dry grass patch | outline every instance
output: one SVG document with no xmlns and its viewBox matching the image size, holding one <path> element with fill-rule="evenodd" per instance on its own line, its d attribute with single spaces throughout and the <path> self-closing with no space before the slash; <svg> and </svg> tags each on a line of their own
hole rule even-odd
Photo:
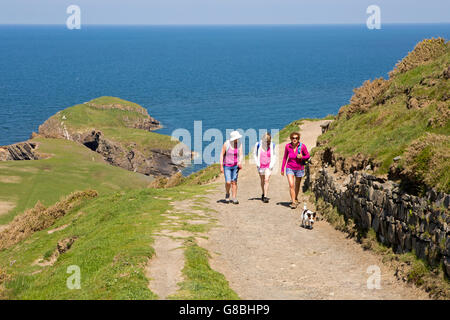
<svg viewBox="0 0 450 320">
<path fill-rule="evenodd" d="M 165 188 L 169 188 L 174 187 L 178 185 L 182 182 L 183 178 L 181 172 L 179 172 L 167 178 L 168 177 L 159 177 L 152 181 L 148 186 L 150 188 L 160 188 L 158 189 Z"/>
<path fill-rule="evenodd" d="M 434 186 L 438 189 L 448 193 L 450 192 L 450 137 L 443 135 L 433 134 L 427 133 L 426 135 L 412 142 L 406 151 L 404 156 L 404 160 L 403 164 L 404 168 L 402 173 L 408 177 L 413 181 L 421 181 L 430 186 Z"/>
<path fill-rule="evenodd" d="M 39 201 L 34 208 L 28 210 L 24 213 L 15 217 L 13 221 L 9 224 L 5 230 L 0 233 L 0 250 L 10 247 L 28 237 L 34 233 L 45 229 L 53 225 L 57 219 L 63 216 L 71 209 L 75 206 L 80 203 L 81 200 L 95 197 L 99 194 L 93 190 L 87 190 L 89 191 L 75 192 L 71 194 L 63 200 L 48 208 L 44 207 Z"/>
<path fill-rule="evenodd" d="M 0 176 L 0 183 L 19 183 L 21 180 L 21 178 L 17 176 Z"/>
<path fill-rule="evenodd" d="M 429 119 L 428 125 L 433 128 L 442 127 L 446 126 L 450 118 L 450 107 L 449 103 L 445 102 L 438 102 L 437 111 L 435 115 Z"/>
<path fill-rule="evenodd" d="M 379 101 L 386 90 L 389 86 L 390 82 L 381 78 L 379 78 L 372 81 L 369 80 L 365 81 L 361 87 L 354 89 L 354 94 L 350 100 L 350 104 L 343 107 L 339 110 L 338 116 L 341 117 L 345 115 L 348 120 L 354 113 L 363 113 L 367 112 L 370 108 L 381 101 Z"/>
<path fill-rule="evenodd" d="M 7 213 L 11 210 L 15 208 L 16 204 L 15 202 L 9 201 L 1 201 L 0 199 L 0 215 L 6 214 Z"/>
<path fill-rule="evenodd" d="M 10 277 L 6 272 L 5 270 L 0 267 L 0 300 L 5 300 L 8 298 L 8 294 L 7 291 L 4 286 L 4 283 L 10 279 Z"/>
</svg>

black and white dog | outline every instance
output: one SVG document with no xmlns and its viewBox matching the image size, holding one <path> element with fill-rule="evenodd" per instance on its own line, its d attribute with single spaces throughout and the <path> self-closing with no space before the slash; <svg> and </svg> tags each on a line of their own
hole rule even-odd
<svg viewBox="0 0 450 320">
<path fill-rule="evenodd" d="M 302 227 L 312 229 L 315 221 L 316 216 L 316 212 L 314 212 L 310 210 L 307 209 L 306 202 L 304 205 L 304 209 L 302 213 L 302 223 L 301 225 Z"/>
</svg>

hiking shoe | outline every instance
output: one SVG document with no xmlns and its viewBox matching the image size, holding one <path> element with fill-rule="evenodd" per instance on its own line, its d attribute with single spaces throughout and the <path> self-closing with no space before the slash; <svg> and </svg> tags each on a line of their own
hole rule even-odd
<svg viewBox="0 0 450 320">
<path fill-rule="evenodd" d="M 290 204 L 290 208 L 292 209 L 296 209 L 298 205 L 298 203 L 297 202 L 293 202 Z"/>
<path fill-rule="evenodd" d="M 229 202 L 230 204 L 230 195 L 228 194 L 226 194 L 224 202 L 228 204 Z"/>
<path fill-rule="evenodd" d="M 234 204 L 239 204 L 239 201 L 237 199 L 233 199 L 232 202 Z"/>
<path fill-rule="evenodd" d="M 263 197 L 263 202 L 265 203 L 269 203 L 269 199 L 267 197 Z"/>
<path fill-rule="evenodd" d="M 264 199 L 265 197 L 263 193 L 261 196 L 261 201 L 265 202 L 264 201 Z"/>
</svg>

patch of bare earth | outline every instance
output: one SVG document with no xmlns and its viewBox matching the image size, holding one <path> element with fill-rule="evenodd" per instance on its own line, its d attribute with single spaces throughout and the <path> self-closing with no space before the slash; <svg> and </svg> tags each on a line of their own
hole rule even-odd
<svg viewBox="0 0 450 320">
<path fill-rule="evenodd" d="M 15 208 L 16 204 L 15 202 L 9 201 L 0 200 L 0 216 L 6 214 L 11 210 Z"/>
<path fill-rule="evenodd" d="M 384 264 L 379 256 L 372 252 L 363 250 L 361 246 L 341 232 L 337 231 L 325 221 L 316 222 L 313 230 L 301 228 L 300 209 L 293 210 L 286 206 L 290 201 L 287 178 L 280 175 L 280 164 L 271 178 L 269 193 L 270 202 L 266 204 L 259 200 L 261 193 L 259 178 L 254 165 L 248 164 L 239 172 L 238 191 L 239 205 L 219 203 L 217 201 L 224 198 L 224 188 L 221 183 L 209 196 L 209 206 L 217 211 L 211 214 L 218 222 L 219 227 L 213 228 L 208 234 L 208 240 L 203 243 L 212 256 L 210 263 L 212 268 L 223 274 L 229 282 L 232 289 L 243 299 L 428 299 L 427 293 L 396 279 L 394 271 Z M 311 150 L 321 132 L 320 126 L 324 121 L 305 122 L 301 127 L 301 141 Z M 380 267 L 381 275 L 380 289 L 369 289 L 367 284 L 373 274 L 367 272 L 371 266 Z M 302 205 L 307 202 L 310 209 L 315 210 L 300 191 L 299 200 Z M 280 144 L 278 154 L 281 161 L 284 144 Z"/>
<path fill-rule="evenodd" d="M 157 237 L 153 247 L 156 253 L 154 257 L 151 260 L 147 268 L 146 273 L 147 277 L 150 279 L 149 288 L 152 292 L 156 293 L 160 299 L 165 299 L 170 295 L 174 294 L 178 289 L 178 282 L 182 282 L 182 273 L 181 271 L 184 265 L 184 253 L 182 248 L 183 242 L 180 240 L 174 240 L 172 237 L 161 236 Z"/>
<path fill-rule="evenodd" d="M 61 226 L 48 231 L 46 232 L 49 234 L 53 234 L 54 232 L 61 231 L 68 227 L 69 225 L 70 224 L 66 224 Z"/>
<path fill-rule="evenodd" d="M 208 215 L 202 211 L 192 208 L 194 204 L 190 200 L 185 201 L 171 202 L 173 209 L 167 211 L 164 215 L 167 219 L 166 223 L 161 224 L 165 228 L 155 234 L 155 240 L 153 247 L 156 253 L 149 262 L 146 268 L 146 275 L 149 280 L 149 289 L 156 294 L 161 299 L 168 299 L 177 292 L 179 288 L 178 283 L 183 282 L 183 276 L 182 271 L 185 262 L 184 251 L 184 241 L 196 235 L 196 233 L 181 229 L 184 224 L 191 224 L 208 223 Z M 198 221 L 198 217 L 203 218 Z"/>
<path fill-rule="evenodd" d="M 21 180 L 21 178 L 17 176 L 0 176 L 0 183 L 19 183 Z"/>
<path fill-rule="evenodd" d="M 51 256 L 46 259 L 42 258 L 39 258 L 33 262 L 33 265 L 37 265 L 42 267 L 51 266 L 57 261 L 59 256 L 69 250 L 73 244 L 77 239 L 77 237 L 71 237 L 62 240 L 58 242 L 55 250 L 52 254 Z"/>
</svg>

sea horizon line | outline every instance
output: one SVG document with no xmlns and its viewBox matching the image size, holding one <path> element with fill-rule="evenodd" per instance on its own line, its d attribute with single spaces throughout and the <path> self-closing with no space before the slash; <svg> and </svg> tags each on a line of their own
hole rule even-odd
<svg viewBox="0 0 450 320">
<path fill-rule="evenodd" d="M 366 26 L 366 23 L 320 23 L 288 24 L 290 23 L 282 24 L 218 24 L 155 24 L 129 24 L 123 23 L 115 24 L 101 23 L 99 24 L 83 23 L 83 26 L 96 27 L 96 26 L 103 27 L 178 27 L 272 27 L 307 26 Z M 425 25 L 449 25 L 450 22 L 387 22 L 382 25 L 392 26 Z M 45 26 L 66 27 L 65 23 L 0 23 L 0 26 Z"/>
</svg>

